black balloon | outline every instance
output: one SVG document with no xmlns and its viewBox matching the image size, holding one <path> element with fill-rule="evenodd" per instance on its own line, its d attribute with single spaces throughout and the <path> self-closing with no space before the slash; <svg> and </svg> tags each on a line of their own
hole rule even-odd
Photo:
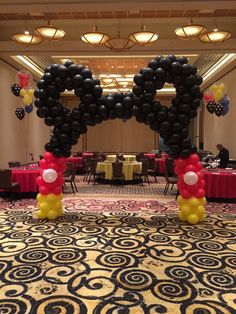
<svg viewBox="0 0 236 314">
<path fill-rule="evenodd" d="M 24 120 L 23 119 L 25 115 L 25 110 L 22 108 L 18 107 L 15 111 L 15 113 L 16 117 L 20 120 Z"/>
</svg>

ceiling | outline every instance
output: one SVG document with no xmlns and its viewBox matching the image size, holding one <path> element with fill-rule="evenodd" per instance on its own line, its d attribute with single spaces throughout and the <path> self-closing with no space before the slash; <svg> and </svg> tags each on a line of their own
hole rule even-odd
<svg viewBox="0 0 236 314">
<path fill-rule="evenodd" d="M 236 65 L 236 59 L 234 53 L 236 49 L 236 0 L 217 1 L 209 0 L 192 1 L 186 0 L 128 0 L 92 0 L 86 1 L 66 0 L 43 0 L 39 1 L 27 0 L 22 1 L 10 0 L 6 1 L 0 0 L 0 58 L 18 69 L 23 68 L 30 70 L 36 80 L 41 76 L 45 67 L 53 63 L 60 63 L 69 58 L 90 68 L 95 76 L 99 77 L 103 74 L 121 76 L 120 80 L 132 81 L 132 77 L 141 68 L 147 65 L 149 60 L 159 54 L 165 55 L 171 53 L 188 56 L 189 62 L 196 65 L 200 73 L 205 77 L 204 84 L 205 88 L 225 72 Z M 79 40 L 82 34 L 91 30 L 93 26 L 97 25 L 99 30 L 108 33 L 111 37 L 116 36 L 118 31 L 125 37 L 131 33 L 140 29 L 142 24 L 145 24 L 147 29 L 159 33 L 159 38 L 153 45 L 146 47 L 135 46 L 127 52 L 117 53 L 103 47 L 93 48 Z M 190 17 L 195 22 L 203 24 L 211 31 L 215 26 L 231 31 L 232 35 L 231 39 L 221 44 L 215 45 L 204 44 L 197 40 L 193 41 L 184 41 L 177 38 L 174 31 L 177 27 L 188 23 Z M 14 43 L 11 39 L 12 34 L 24 31 L 25 27 L 32 31 L 38 26 L 44 25 L 49 21 L 66 32 L 65 38 L 57 42 L 45 42 L 34 47 L 24 47 Z M 104 88 L 112 89 L 112 85 Z M 217 65 L 224 61 L 222 66 Z M 215 69 L 213 74 L 209 74 Z"/>
</svg>

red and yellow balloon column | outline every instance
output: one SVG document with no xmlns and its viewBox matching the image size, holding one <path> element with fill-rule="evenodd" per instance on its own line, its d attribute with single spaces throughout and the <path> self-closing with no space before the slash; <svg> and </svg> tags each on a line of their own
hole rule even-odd
<svg viewBox="0 0 236 314">
<path fill-rule="evenodd" d="M 37 179 L 37 183 L 39 187 L 39 192 L 37 196 L 38 206 L 37 216 L 41 219 L 47 218 L 50 219 L 54 219 L 62 215 L 63 215 L 62 200 L 63 195 L 62 192 L 62 186 L 64 182 L 63 173 L 66 168 L 66 157 L 55 157 L 51 152 L 45 152 L 43 156 L 44 158 L 39 161 L 41 169 L 40 175 Z"/>
<path fill-rule="evenodd" d="M 204 221 L 206 215 L 204 206 L 206 202 L 204 186 L 205 186 L 205 182 L 202 172 L 201 174 L 202 165 L 197 154 L 191 154 L 187 159 L 179 158 L 175 160 L 175 171 L 178 176 L 178 183 L 177 183 L 180 195 L 177 200 L 180 207 L 180 211 L 178 216 L 181 221 L 186 221 L 192 224 L 196 224 L 199 222 Z"/>
</svg>

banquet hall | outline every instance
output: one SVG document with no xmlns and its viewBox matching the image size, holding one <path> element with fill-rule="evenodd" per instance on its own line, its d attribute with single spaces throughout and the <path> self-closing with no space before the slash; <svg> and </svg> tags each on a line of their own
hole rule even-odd
<svg viewBox="0 0 236 314">
<path fill-rule="evenodd" d="M 63 1 L 2 0 L 0 4 L 0 95 L 0 313 L 19 314 L 152 314 L 157 313 L 178 314 L 235 314 L 236 309 L 236 148 L 234 136 L 236 132 L 236 88 L 236 1 L 188 0 L 125 1 L 117 0 Z"/>
</svg>

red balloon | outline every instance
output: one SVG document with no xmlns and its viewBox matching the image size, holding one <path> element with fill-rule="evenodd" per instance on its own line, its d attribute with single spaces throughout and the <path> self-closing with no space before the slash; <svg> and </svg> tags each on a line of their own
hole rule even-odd
<svg viewBox="0 0 236 314">
<path fill-rule="evenodd" d="M 196 154 L 191 154 L 188 159 L 188 163 L 191 164 L 195 165 L 196 164 L 199 162 L 199 156 Z"/>
<path fill-rule="evenodd" d="M 175 173 L 179 175 L 183 174 L 184 172 L 183 173 L 183 168 L 176 165 L 174 169 Z"/>
<path fill-rule="evenodd" d="M 205 178 L 204 177 L 204 176 L 202 172 L 197 172 L 198 178 L 199 181 Z"/>
<path fill-rule="evenodd" d="M 62 187 L 61 186 L 57 186 L 54 190 L 53 193 L 57 195 L 61 194 L 62 192 Z"/>
<path fill-rule="evenodd" d="M 38 176 L 36 179 L 36 184 L 40 186 L 44 184 L 44 182 L 41 176 Z"/>
<path fill-rule="evenodd" d="M 186 161 L 184 159 L 180 158 L 179 158 L 175 160 L 175 164 L 177 167 L 184 168 L 186 165 Z"/>
<path fill-rule="evenodd" d="M 39 162 L 40 168 L 45 169 L 47 168 L 47 164 L 45 160 L 46 159 L 41 159 Z"/>
<path fill-rule="evenodd" d="M 203 167 L 201 162 L 198 162 L 196 165 L 196 171 L 198 171 L 202 170 Z"/>
<path fill-rule="evenodd" d="M 47 168 L 54 169 L 56 171 L 58 171 L 58 167 L 59 168 L 56 162 L 52 162 L 48 164 Z"/>
<path fill-rule="evenodd" d="M 199 185 L 197 184 L 193 185 L 188 185 L 188 186 L 187 190 L 191 193 L 195 193 L 199 188 Z"/>
<path fill-rule="evenodd" d="M 204 189 L 201 188 L 197 190 L 194 196 L 197 198 L 201 198 L 205 197 L 206 194 Z"/>
<path fill-rule="evenodd" d="M 61 177 L 57 179 L 57 182 L 58 186 L 62 186 L 64 182 L 64 179 L 65 178 Z"/>
<path fill-rule="evenodd" d="M 44 158 L 47 163 L 55 162 L 55 158 L 51 152 L 45 152 L 44 154 Z"/>
<path fill-rule="evenodd" d="M 50 194 L 49 193 L 49 191 L 45 185 L 41 185 L 39 188 L 39 192 L 44 195 Z"/>
<path fill-rule="evenodd" d="M 197 172 L 196 169 L 196 165 L 189 164 L 185 167 L 184 172 L 185 173 L 190 171 L 193 172 Z"/>
<path fill-rule="evenodd" d="M 204 188 L 205 186 L 205 181 L 206 180 L 202 179 L 198 181 L 199 188 Z"/>
<path fill-rule="evenodd" d="M 191 194 L 188 190 L 183 189 L 179 191 L 181 192 L 180 193 L 183 198 L 187 198 L 187 199 L 191 197 L 192 196 L 192 192 Z"/>
</svg>

